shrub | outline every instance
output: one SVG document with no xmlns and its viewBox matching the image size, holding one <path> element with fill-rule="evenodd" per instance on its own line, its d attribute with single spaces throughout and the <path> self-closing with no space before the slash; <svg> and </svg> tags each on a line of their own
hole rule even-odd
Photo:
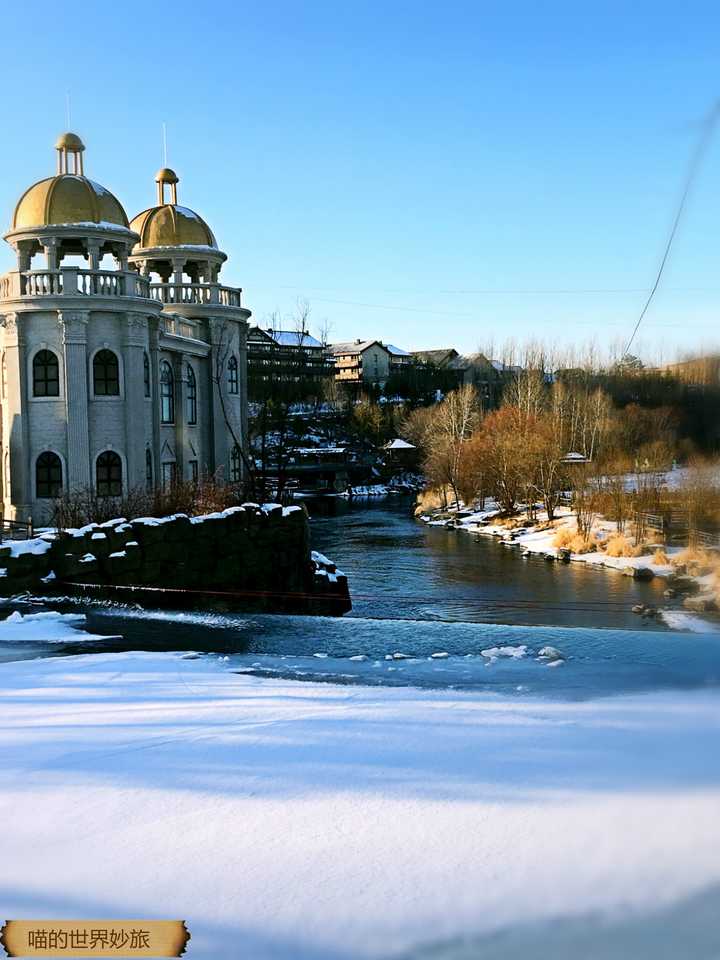
<svg viewBox="0 0 720 960">
<path fill-rule="evenodd" d="M 80 489 L 66 494 L 54 501 L 49 525 L 58 529 L 76 528 L 91 523 L 101 523 L 120 517 L 130 520 L 145 516 L 162 517 L 180 513 L 196 516 L 219 511 L 242 503 L 248 499 L 244 484 L 228 484 L 220 482 L 214 478 L 204 478 L 197 483 L 187 482 L 173 484 L 165 489 L 146 490 L 142 487 L 132 489 L 123 497 L 98 497 L 93 489 Z"/>
<path fill-rule="evenodd" d="M 564 525 L 557 529 L 553 541 L 553 545 L 559 548 L 565 548 L 569 547 L 572 541 L 577 535 L 577 531 L 568 526 Z"/>
<path fill-rule="evenodd" d="M 716 575 L 720 572 L 720 557 L 715 553 L 704 549 L 691 546 L 683 550 L 672 558 L 672 563 L 676 565 L 685 565 L 689 574 L 693 576 L 706 576 L 711 574 Z"/>
<path fill-rule="evenodd" d="M 569 549 L 574 554 L 581 554 L 591 552 L 597 549 L 598 544 L 597 537 L 593 534 L 586 538 L 574 528 L 566 526 L 561 526 L 557 530 L 553 539 L 553 545 L 559 548 Z"/>
<path fill-rule="evenodd" d="M 634 544 L 623 534 L 615 534 L 608 538 L 606 549 L 607 555 L 611 557 L 623 557 L 627 558 L 634 557 L 640 557 L 643 553 L 643 546 L 640 544 Z"/>
<path fill-rule="evenodd" d="M 418 495 L 416 501 L 415 515 L 417 516 L 439 509 L 447 510 L 448 504 L 447 490 L 444 488 L 427 488 L 421 491 Z"/>
</svg>

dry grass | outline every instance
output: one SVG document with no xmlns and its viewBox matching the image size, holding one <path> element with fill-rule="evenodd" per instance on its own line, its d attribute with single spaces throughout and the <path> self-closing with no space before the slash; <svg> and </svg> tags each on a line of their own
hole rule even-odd
<svg viewBox="0 0 720 960">
<path fill-rule="evenodd" d="M 623 534 L 617 533 L 610 536 L 607 541 L 606 548 L 606 554 L 610 557 L 625 558 L 638 557 L 643 554 L 643 546 L 640 544 L 634 544 Z"/>
<path fill-rule="evenodd" d="M 553 545 L 562 549 L 569 549 L 572 554 L 581 554 L 592 552 L 597 549 L 598 544 L 596 536 L 592 535 L 588 538 L 583 537 L 577 530 L 567 526 L 561 526 L 557 530 L 553 539 Z"/>
<path fill-rule="evenodd" d="M 560 526 L 557 530 L 553 539 L 553 545 L 559 548 L 569 547 L 574 537 L 577 537 L 577 531 L 567 526 Z"/>
<path fill-rule="evenodd" d="M 689 546 L 681 551 L 673 557 L 673 564 L 707 563 L 710 559 L 708 551 L 693 546 Z"/>
<path fill-rule="evenodd" d="M 691 576 L 705 576 L 712 575 L 720 580 L 720 556 L 713 552 L 697 547 L 691 546 L 686 548 L 672 558 L 673 565 L 684 565 Z"/>
<path fill-rule="evenodd" d="M 421 514 L 430 512 L 441 508 L 445 508 L 446 503 L 443 499 L 441 490 L 436 488 L 428 488 L 420 492 L 417 496 L 415 512 L 416 516 Z"/>
<path fill-rule="evenodd" d="M 659 548 L 654 551 L 653 558 L 653 563 L 657 565 L 670 565 L 670 559 L 663 548 Z"/>
</svg>

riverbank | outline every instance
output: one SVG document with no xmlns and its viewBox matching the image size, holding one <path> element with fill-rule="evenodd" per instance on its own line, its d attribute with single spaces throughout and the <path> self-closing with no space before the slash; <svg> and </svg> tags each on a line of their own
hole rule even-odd
<svg viewBox="0 0 720 960">
<path fill-rule="evenodd" d="M 591 536 L 594 547 L 585 545 L 582 551 L 573 550 L 572 543 L 578 539 L 576 515 L 568 508 L 558 507 L 554 521 L 549 522 L 545 511 L 538 511 L 533 521 L 521 510 L 512 517 L 506 519 L 493 503 L 485 510 L 458 509 L 436 510 L 420 514 L 419 519 L 428 524 L 468 533 L 496 538 L 506 546 L 518 548 L 523 556 L 538 555 L 549 561 L 583 564 L 608 570 L 638 580 L 649 581 L 657 578 L 665 582 L 666 598 L 679 597 L 688 613 L 684 616 L 676 610 L 637 605 L 635 612 L 642 616 L 659 617 L 672 627 L 701 628 L 704 623 L 718 623 L 718 585 L 720 574 L 720 559 L 705 551 L 695 551 L 656 544 L 650 547 L 636 546 L 632 536 L 624 537 L 624 555 L 611 555 L 609 545 L 617 535 L 615 524 L 600 517 L 593 521 Z"/>
<path fill-rule="evenodd" d="M 0 808 L 4 828 L 5 912 L 11 916 L 180 916 L 189 923 L 193 959 L 229 960 L 240 952 L 256 960 L 362 960 L 416 956 L 427 943 L 487 934 L 598 911 L 608 921 L 670 908 L 720 882 L 720 765 L 716 748 L 720 727 L 718 691 L 672 692 L 577 703 L 556 703 L 413 689 L 384 689 L 264 680 L 229 673 L 216 658 L 127 652 L 0 665 L 0 737 L 5 782 Z M 713 929 L 697 927 L 696 942 L 712 943 Z M 650 957 L 635 940 L 633 957 Z"/>
</svg>

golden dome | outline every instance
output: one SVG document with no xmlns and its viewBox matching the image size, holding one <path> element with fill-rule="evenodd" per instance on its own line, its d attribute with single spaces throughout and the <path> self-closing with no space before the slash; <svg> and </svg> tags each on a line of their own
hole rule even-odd
<svg viewBox="0 0 720 960">
<path fill-rule="evenodd" d="M 79 152 L 85 151 L 85 147 L 80 137 L 74 133 L 66 132 L 60 136 L 56 142 L 55 147 L 56 150 L 69 150 Z"/>
<path fill-rule="evenodd" d="M 217 249 L 215 237 L 206 222 L 192 210 L 175 204 L 164 204 L 144 210 L 130 222 L 130 229 L 140 235 L 140 241 L 135 250 L 161 247 L 202 246 Z"/>
<path fill-rule="evenodd" d="M 119 201 L 103 187 L 85 177 L 65 173 L 36 182 L 21 197 L 15 209 L 12 222 L 12 229 L 18 229 L 65 224 L 92 223 L 106 223 L 128 228 L 128 219 Z M 79 147 L 67 147 L 79 151 L 83 144 Z"/>
<path fill-rule="evenodd" d="M 163 183 L 176 184 L 180 181 L 177 175 L 171 168 L 165 167 L 158 171 L 155 177 L 155 183 Z"/>
</svg>

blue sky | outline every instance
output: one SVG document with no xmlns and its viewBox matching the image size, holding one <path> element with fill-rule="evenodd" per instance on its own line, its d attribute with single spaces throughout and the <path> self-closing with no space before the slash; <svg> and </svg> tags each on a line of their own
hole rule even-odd
<svg viewBox="0 0 720 960">
<path fill-rule="evenodd" d="M 372 335 L 411 349 L 453 345 L 462 350 L 532 337 L 555 343 L 621 342 L 629 335 L 654 276 L 702 120 L 720 93 L 717 4 L 697 2 L 504 3 L 418 2 L 179 3 L 168 4 L 35 4 L 4 9 L 0 209 L 7 224 L 17 196 L 30 182 L 54 172 L 53 140 L 65 126 L 65 91 L 71 90 L 73 128 L 86 142 L 86 172 L 117 194 L 130 216 L 154 202 L 154 173 L 161 162 L 161 122 L 168 125 L 169 163 L 180 175 L 180 201 L 205 216 L 230 259 L 224 270 L 225 283 L 243 286 L 247 304 L 261 323 L 272 310 L 290 315 L 299 297 L 311 304 L 311 329 L 327 317 L 333 340 Z M 641 330 L 640 346 L 648 355 L 717 344 L 720 135 L 705 158 L 662 286 Z M 4 249 L 0 269 L 12 267 L 11 250 Z"/>
</svg>

